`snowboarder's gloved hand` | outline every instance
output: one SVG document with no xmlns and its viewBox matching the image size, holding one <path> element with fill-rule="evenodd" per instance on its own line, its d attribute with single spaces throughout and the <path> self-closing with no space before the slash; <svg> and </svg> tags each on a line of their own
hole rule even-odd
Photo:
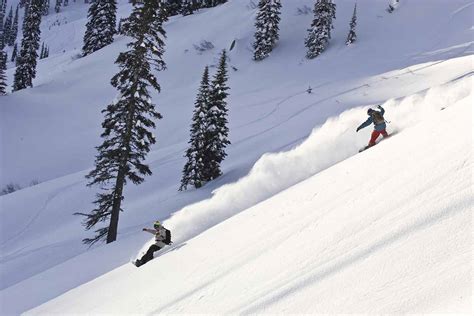
<svg viewBox="0 0 474 316">
<path fill-rule="evenodd" d="M 377 108 L 382 109 L 381 105 L 378 105 Z"/>
<path fill-rule="evenodd" d="M 360 129 L 360 128 L 359 126 L 356 130 L 357 133 Z"/>
<path fill-rule="evenodd" d="M 146 228 L 143 228 L 142 231 L 146 231 Z"/>
</svg>

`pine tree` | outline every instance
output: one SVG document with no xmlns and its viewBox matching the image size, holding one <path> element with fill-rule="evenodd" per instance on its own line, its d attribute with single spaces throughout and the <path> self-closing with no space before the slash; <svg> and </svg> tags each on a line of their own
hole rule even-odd
<svg viewBox="0 0 474 316">
<path fill-rule="evenodd" d="M 17 55 L 17 44 L 15 41 L 15 45 L 14 43 L 11 59 L 11 62 L 15 62 Z"/>
<path fill-rule="evenodd" d="M 204 175 L 205 169 L 204 161 L 205 163 L 206 152 L 209 148 L 206 137 L 207 135 L 208 122 L 207 121 L 209 113 L 209 69 L 206 65 L 202 78 L 198 94 L 196 99 L 191 128 L 190 135 L 189 147 L 186 152 L 187 161 L 183 169 L 183 174 L 179 190 L 186 190 L 188 185 L 194 186 L 196 188 L 200 188 L 207 180 Z"/>
<path fill-rule="evenodd" d="M 194 13 L 194 11 L 198 9 L 198 7 L 196 4 L 195 0 L 183 0 L 181 8 L 181 13 L 183 16 L 190 15 Z"/>
<path fill-rule="evenodd" d="M 356 13 L 357 4 L 355 4 L 352 18 L 350 24 L 350 30 L 346 41 L 346 45 L 349 45 L 356 41 L 357 37 L 355 30 L 357 22 L 357 18 Z"/>
<path fill-rule="evenodd" d="M 331 38 L 331 30 L 333 27 L 333 20 L 335 17 L 336 5 L 330 0 L 317 0 L 314 7 L 314 18 L 310 29 L 308 29 L 309 34 L 305 41 L 305 45 L 308 49 L 306 57 L 310 59 L 314 58 L 321 54 L 326 48 Z"/>
<path fill-rule="evenodd" d="M 49 56 L 49 46 L 46 46 L 45 49 L 45 58 L 48 58 Z"/>
<path fill-rule="evenodd" d="M 31 0 L 29 5 L 28 14 L 25 18 L 26 21 L 22 39 L 20 52 L 17 58 L 17 63 L 18 65 L 14 77 L 14 82 L 13 91 L 24 89 L 24 88 L 33 86 L 32 81 L 36 75 L 36 68 L 38 55 L 37 51 L 39 47 L 40 39 L 41 8 L 41 0 Z"/>
<path fill-rule="evenodd" d="M 50 0 L 43 0 L 42 13 L 43 16 L 47 16 L 49 14 Z"/>
<path fill-rule="evenodd" d="M 18 16 L 19 6 L 17 6 L 16 9 L 15 15 L 10 31 L 9 39 L 8 40 L 8 44 L 9 46 L 13 46 L 16 40 L 18 32 Z"/>
<path fill-rule="evenodd" d="M 204 180 L 209 181 L 215 179 L 222 174 L 220 165 L 227 155 L 224 149 L 231 143 L 228 139 L 228 134 L 229 130 L 227 124 L 227 112 L 228 112 L 226 99 L 228 95 L 227 90 L 230 90 L 227 86 L 228 75 L 227 74 L 227 58 L 226 51 L 223 50 L 219 63 L 217 71 L 210 85 L 209 102 L 209 106 L 207 122 L 206 141 L 208 149 L 203 159 L 203 163 L 205 167 L 203 174 Z"/>
<path fill-rule="evenodd" d="M 5 9 L 6 1 L 7 0 L 0 0 L 0 51 L 2 51 L 3 50 L 5 46 L 5 42 L 4 35 L 5 35 L 4 30 L 4 24 L 3 22 L 5 14 L 6 7 Z"/>
<path fill-rule="evenodd" d="M 55 12 L 58 13 L 60 12 L 60 9 L 62 4 L 62 0 L 56 0 L 55 7 Z"/>
<path fill-rule="evenodd" d="M 259 5 L 258 4 L 259 10 L 255 24 L 256 28 L 255 36 L 255 41 L 253 45 L 254 51 L 254 60 L 262 60 L 269 56 L 279 38 L 279 28 L 281 4 L 280 0 L 260 0 Z"/>
<path fill-rule="evenodd" d="M 0 95 L 5 95 L 6 93 L 6 85 L 7 87 L 6 80 L 6 73 L 5 75 L 6 61 L 7 57 L 3 49 L 0 49 Z"/>
<path fill-rule="evenodd" d="M 183 0 L 166 0 L 163 5 L 164 5 L 168 14 L 168 16 L 172 16 L 180 14 L 182 11 L 182 6 Z"/>
<path fill-rule="evenodd" d="M 45 54 L 45 50 L 44 41 L 41 46 L 41 50 L 40 54 L 39 59 L 43 59 Z"/>
<path fill-rule="evenodd" d="M 4 46 L 9 45 L 10 38 L 11 36 L 13 20 L 13 11 L 11 6 L 10 9 L 8 16 L 5 20 L 3 31 L 4 41 Z"/>
<path fill-rule="evenodd" d="M 112 43 L 116 27 L 116 13 L 117 7 L 116 0 L 97 0 L 90 5 L 88 13 L 88 21 L 86 25 L 86 31 L 84 36 L 83 55 L 84 56 L 88 55 Z"/>
<path fill-rule="evenodd" d="M 107 243 L 116 241 L 119 216 L 123 195 L 123 188 L 128 180 L 138 185 L 144 181 L 144 176 L 151 174 L 151 170 L 143 162 L 152 145 L 156 140 L 151 131 L 155 126 L 154 120 L 161 118 L 161 114 L 156 111 L 154 105 L 151 101 L 149 86 L 160 92 L 160 86 L 152 72 L 152 68 L 158 71 L 165 69 L 165 64 L 163 60 L 165 31 L 161 27 L 166 17 L 161 5 L 161 1 L 151 0 L 133 0 L 134 9 L 124 25 L 124 32 L 133 39 L 128 45 L 129 51 L 120 53 L 116 61 L 119 67 L 119 72 L 112 78 L 111 83 L 119 92 L 118 97 L 103 112 L 106 118 L 102 124 L 104 142 L 99 146 L 94 169 L 86 177 L 91 180 L 88 185 L 100 185 L 105 192 L 99 193 L 95 202 L 96 207 L 90 214 L 76 213 L 87 217 L 83 224 L 88 231 L 98 223 L 110 219 L 108 227 L 98 228 L 96 237 L 83 239 L 83 243 L 92 244 L 105 238 Z"/>
</svg>

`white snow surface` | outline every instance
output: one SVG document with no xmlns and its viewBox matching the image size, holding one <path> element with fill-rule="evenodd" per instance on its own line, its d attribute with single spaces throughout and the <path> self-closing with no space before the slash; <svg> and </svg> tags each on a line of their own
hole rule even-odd
<svg viewBox="0 0 474 316">
<path fill-rule="evenodd" d="M 313 15 L 296 15 L 298 8 L 314 6 L 311 0 L 283 0 L 280 41 L 270 57 L 259 63 L 251 61 L 255 11 L 247 1 L 232 0 L 225 4 L 187 17 L 173 17 L 164 25 L 168 35 L 165 60 L 169 69 L 156 75 L 163 92 L 151 94 L 164 118 L 157 123 L 157 142 L 147 160 L 154 174 L 139 186 L 127 185 L 117 242 L 86 247 L 80 241 L 94 232 L 85 232 L 74 212 L 88 212 L 98 188 L 87 188 L 85 176 L 92 166 L 101 131 L 102 109 L 117 96 L 109 81 L 117 69 L 113 62 L 129 39 L 117 36 L 115 43 L 85 58 L 79 58 L 88 7 L 78 2 L 42 20 L 42 36 L 50 47 L 50 57 L 39 62 L 35 87 L 0 97 L 0 188 L 11 182 L 27 188 L 0 197 L 0 315 L 34 314 L 267 313 L 472 313 L 472 41 L 474 2 L 466 0 L 402 1 L 393 14 L 386 13 L 386 1 L 358 0 L 358 41 L 349 47 L 344 44 L 353 10 L 353 1 L 337 1 L 337 16 L 330 46 L 320 57 L 310 61 L 305 59 L 304 37 Z M 216 65 L 221 49 L 229 47 L 235 38 L 235 48 L 229 52 L 230 74 L 229 119 L 231 144 L 223 167 L 224 175 L 200 189 L 178 192 L 195 96 L 204 65 Z M 138 269 L 129 263 L 152 243 L 151 236 L 140 231 L 158 218 L 173 232 L 174 246 L 163 250 L 158 258 Z M 355 128 L 365 120 L 367 107 L 383 104 L 393 137 L 359 155 L 357 151 L 368 142 L 371 127 L 356 133 Z M 215 48 L 202 52 L 194 50 L 193 44 L 209 41 Z M 128 16 L 130 4 L 119 0 L 119 16 Z M 15 66 L 9 62 L 7 74 L 11 84 Z M 33 179 L 42 183 L 27 187 Z M 313 94 L 305 93 L 310 84 Z"/>
</svg>

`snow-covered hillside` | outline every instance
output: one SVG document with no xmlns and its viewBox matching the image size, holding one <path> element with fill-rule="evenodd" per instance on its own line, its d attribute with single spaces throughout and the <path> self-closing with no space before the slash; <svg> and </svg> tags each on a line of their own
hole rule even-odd
<svg viewBox="0 0 474 316">
<path fill-rule="evenodd" d="M 125 265 L 28 313 L 28 315 L 47 314 L 170 314 L 183 313 L 242 314 L 265 313 L 277 314 L 310 313 L 467 313 L 471 312 L 472 283 L 472 206 L 474 201 L 472 187 L 471 93 L 445 110 L 426 114 L 426 121 L 403 131 L 373 148 L 319 173 L 312 177 L 220 224 L 193 239 L 178 245 L 149 264 L 138 269 L 131 264 Z"/>
<path fill-rule="evenodd" d="M 169 69 L 157 75 L 163 93 L 152 95 L 164 118 L 157 123 L 157 143 L 147 160 L 154 174 L 139 186 L 127 185 L 117 242 L 87 248 L 80 241 L 94 233 L 84 231 L 76 212 L 90 212 L 97 188 L 87 188 L 84 176 L 93 165 L 103 117 L 100 111 L 116 96 L 109 79 L 118 71 L 113 62 L 128 40 L 118 35 L 115 43 L 87 57 L 79 58 L 88 7 L 77 1 L 60 13 L 47 16 L 42 23 L 42 36 L 50 47 L 50 57 L 39 62 L 35 87 L 0 97 L 0 187 L 12 182 L 25 187 L 35 180 L 42 183 L 0 197 L 0 314 L 17 314 L 35 307 L 100 276 L 104 276 L 34 311 L 44 313 L 151 312 L 391 312 L 466 311 L 469 307 L 469 241 L 472 230 L 469 199 L 472 182 L 472 13 L 474 2 L 467 0 L 402 1 L 394 14 L 386 13 L 386 1 L 358 0 L 358 42 L 348 47 L 345 43 L 354 2 L 338 0 L 334 32 L 329 49 L 312 61 L 305 59 L 304 37 L 313 15 L 297 15 L 298 8 L 312 7 L 313 0 L 283 0 L 280 42 L 269 58 L 257 63 L 251 59 L 255 13 L 248 1 L 232 0 L 225 4 L 187 17 L 173 17 L 165 25 L 167 35 L 165 60 Z M 219 52 L 235 41 L 235 48 L 230 52 L 229 117 L 231 146 L 223 166 L 224 175 L 199 190 L 178 192 L 195 96 L 204 65 L 215 66 Z M 138 270 L 128 263 L 147 245 L 148 237 L 140 231 L 156 219 L 165 220 L 165 225 L 172 229 L 176 249 Z M 367 106 L 384 103 L 390 130 L 399 134 L 367 152 L 352 158 L 369 139 L 369 128 L 355 134 L 355 129 L 366 117 Z M 200 53 L 193 47 L 205 40 L 213 43 L 214 48 Z M 128 16 L 130 4 L 119 0 L 119 16 Z M 167 289 L 163 294 L 153 280 L 157 274 Z M 104 304 L 95 298 L 102 292 L 110 293 Z M 7 71 L 10 84 L 15 70 L 11 62 Z M 309 85 L 314 89 L 312 94 L 305 93 Z M 156 296 L 164 298 L 155 305 Z"/>
</svg>

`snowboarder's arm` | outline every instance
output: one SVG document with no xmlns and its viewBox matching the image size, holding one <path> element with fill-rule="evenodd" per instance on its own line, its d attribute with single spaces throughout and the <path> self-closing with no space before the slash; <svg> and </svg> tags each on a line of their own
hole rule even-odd
<svg viewBox="0 0 474 316">
<path fill-rule="evenodd" d="M 378 107 L 380 110 L 381 115 L 383 116 L 385 112 L 384 108 L 380 105 Z"/>
<path fill-rule="evenodd" d="M 360 131 L 359 130 L 364 128 L 368 126 L 373 122 L 371 117 L 370 117 L 356 129 L 358 130 L 356 131 Z"/>
<path fill-rule="evenodd" d="M 157 232 L 153 229 L 143 228 L 143 231 L 151 233 L 151 234 L 155 234 Z"/>
</svg>

